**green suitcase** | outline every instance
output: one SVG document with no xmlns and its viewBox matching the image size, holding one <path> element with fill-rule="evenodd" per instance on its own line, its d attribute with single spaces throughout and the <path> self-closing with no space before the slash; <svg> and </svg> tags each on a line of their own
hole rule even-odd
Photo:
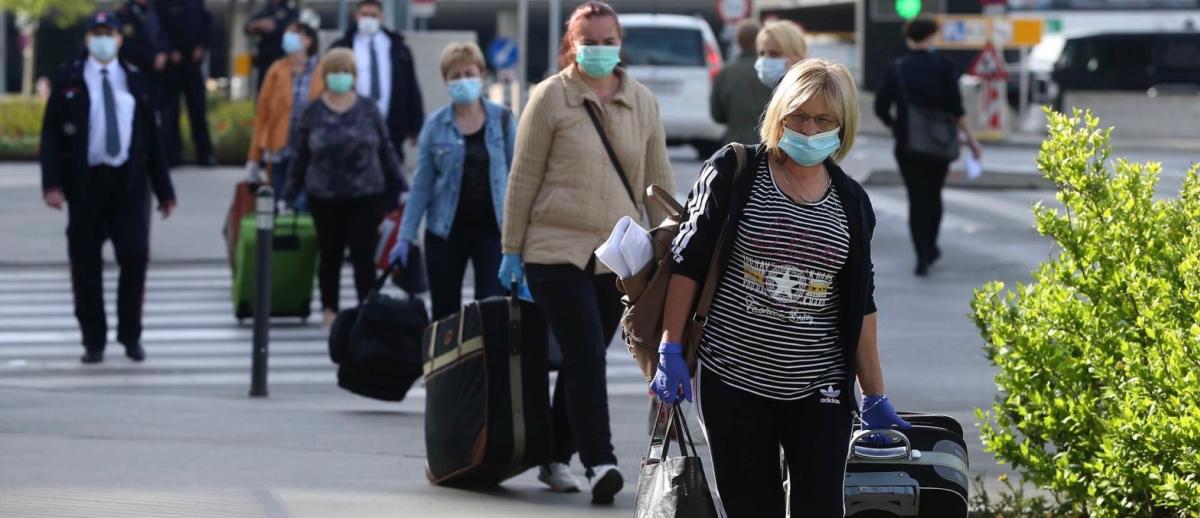
<svg viewBox="0 0 1200 518">
<path fill-rule="evenodd" d="M 271 316 L 298 317 L 306 320 L 310 313 L 318 255 L 315 228 L 310 214 L 284 214 L 276 216 L 271 269 Z M 239 321 L 254 316 L 254 274 L 257 230 L 255 215 L 249 215 L 241 219 L 235 258 L 232 292 L 235 316 Z"/>
</svg>

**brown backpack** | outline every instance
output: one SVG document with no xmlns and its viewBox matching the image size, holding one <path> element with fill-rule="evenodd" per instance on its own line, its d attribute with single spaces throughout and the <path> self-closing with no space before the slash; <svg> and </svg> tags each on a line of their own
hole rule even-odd
<svg viewBox="0 0 1200 518">
<path fill-rule="evenodd" d="M 682 222 L 686 217 L 686 212 L 670 192 L 657 185 L 652 185 L 646 190 L 647 198 L 659 204 L 668 212 L 668 216 L 661 224 L 650 231 L 653 243 L 654 261 L 628 279 L 618 279 L 617 287 L 625 295 L 621 298 L 625 308 L 621 321 L 622 336 L 630 352 L 648 381 L 656 374 L 659 355 L 658 348 L 662 333 L 662 324 L 665 302 L 672 273 L 670 248 Z M 685 325 L 683 341 L 690 370 L 694 373 L 701 336 L 718 282 L 721 268 L 720 260 L 726 243 L 725 227 L 722 223 L 722 230 L 719 235 L 704 283 L 701 287 L 693 316 Z M 737 167 L 734 178 L 735 182 L 741 174 L 746 162 L 746 149 L 741 143 L 731 143 L 737 159 Z"/>
</svg>

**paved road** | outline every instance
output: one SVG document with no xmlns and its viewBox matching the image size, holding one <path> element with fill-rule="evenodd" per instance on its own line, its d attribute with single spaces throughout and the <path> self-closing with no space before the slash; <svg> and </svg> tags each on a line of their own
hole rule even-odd
<svg viewBox="0 0 1200 518">
<path fill-rule="evenodd" d="M 433 488 L 423 480 L 423 393 L 418 385 L 401 404 L 384 404 L 347 395 L 334 387 L 334 370 L 326 359 L 323 332 L 313 323 L 278 321 L 272 333 L 271 399 L 247 400 L 250 330 L 234 321 L 228 301 L 229 277 L 220 252 L 219 223 L 236 170 L 182 171 L 177 176 L 185 201 L 180 216 L 157 227 L 146 309 L 148 362 L 132 365 L 114 348 L 105 364 L 90 368 L 76 364 L 79 352 L 62 258 L 61 218 L 26 200 L 37 190 L 17 165 L 0 168 L 0 259 L 10 266 L 0 268 L 0 460 L 0 516 L 559 516 L 576 511 L 598 516 L 627 516 L 631 510 L 636 466 L 644 448 L 646 400 L 638 373 L 619 344 L 609 350 L 609 381 L 615 445 L 629 484 L 613 508 L 591 508 L 585 496 L 548 494 L 528 473 L 490 494 Z M 949 190 L 942 246 L 945 257 L 926 280 L 912 277 L 913 259 L 906 228 L 906 199 L 901 187 L 868 187 L 880 220 L 874 241 L 882 352 L 890 397 L 903 409 L 949 413 L 972 429 L 974 408 L 988 405 L 996 390 L 976 332 L 966 317 L 971 290 L 992 279 L 1023 281 L 1036 263 L 1054 253 L 1053 245 L 1033 231 L 1029 205 L 1036 201 L 1052 203 L 1052 192 Z M 856 176 L 890 164 L 887 140 L 867 138 L 844 165 Z M 972 472 L 993 477 L 1001 471 L 970 431 Z M 682 191 L 694 180 L 700 165 L 684 150 L 675 150 L 673 162 Z M 997 149 L 990 160 L 1029 160 L 1028 150 Z"/>
</svg>

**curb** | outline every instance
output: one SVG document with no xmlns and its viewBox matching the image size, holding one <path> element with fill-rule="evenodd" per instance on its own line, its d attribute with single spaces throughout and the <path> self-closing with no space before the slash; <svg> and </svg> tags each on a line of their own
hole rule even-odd
<svg viewBox="0 0 1200 518">
<path fill-rule="evenodd" d="M 1052 182 L 1039 174 L 1026 172 L 987 170 L 976 180 L 967 180 L 961 171 L 952 171 L 948 174 L 945 187 L 979 190 L 1056 190 L 1056 185 Z M 878 186 L 900 186 L 904 184 L 896 169 L 877 169 L 871 171 L 867 178 L 861 183 L 865 185 Z"/>
</svg>

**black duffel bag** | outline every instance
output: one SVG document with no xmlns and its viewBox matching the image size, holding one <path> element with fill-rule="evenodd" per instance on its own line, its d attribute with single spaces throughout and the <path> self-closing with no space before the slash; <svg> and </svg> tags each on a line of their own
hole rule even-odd
<svg viewBox="0 0 1200 518">
<path fill-rule="evenodd" d="M 329 349 L 331 360 L 338 364 L 338 385 L 348 391 L 363 396 L 386 401 L 401 401 L 413 384 L 422 374 L 421 335 L 429 320 L 424 301 L 411 295 L 401 299 L 380 293 L 381 288 L 394 268 L 394 264 L 377 279 L 373 289 L 358 307 L 341 311 L 330 330 Z"/>
</svg>

